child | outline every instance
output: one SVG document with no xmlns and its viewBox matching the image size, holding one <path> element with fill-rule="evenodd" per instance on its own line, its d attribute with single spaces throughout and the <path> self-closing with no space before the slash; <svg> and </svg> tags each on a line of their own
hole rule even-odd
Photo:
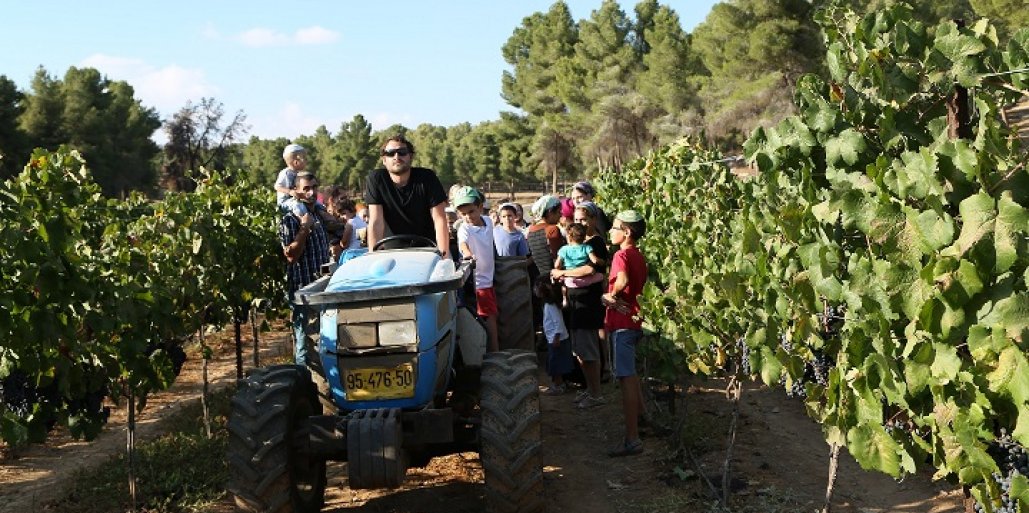
<svg viewBox="0 0 1029 513">
<path fill-rule="evenodd" d="M 547 371 L 552 380 L 552 385 L 543 391 L 545 395 L 560 395 L 568 391 L 562 376 L 573 370 L 572 348 L 569 333 L 565 325 L 560 305 L 562 298 L 560 285 L 547 277 L 541 277 L 537 282 L 534 293 L 544 303 L 543 312 L 543 329 L 547 344 Z"/>
<path fill-rule="evenodd" d="M 583 266 L 590 262 L 600 266 L 600 261 L 590 245 L 584 244 L 586 233 L 586 227 L 577 223 L 568 226 L 566 231 L 569 242 L 558 250 L 558 256 L 554 268 L 559 269 L 572 270 Z M 587 285 L 597 282 L 585 283 L 571 279 L 566 279 L 566 285 L 574 287 Z"/>
<path fill-rule="evenodd" d="M 306 149 L 298 144 L 289 144 L 284 148 L 282 156 L 287 166 L 279 172 L 274 186 L 277 194 L 277 206 L 285 213 L 294 212 L 298 217 L 307 213 L 307 209 L 302 203 L 295 200 L 290 193 L 294 186 L 297 174 L 305 170 L 307 163 Z"/>
<path fill-rule="evenodd" d="M 498 328 L 497 318 L 498 310 L 493 282 L 494 268 L 494 253 L 493 228 L 489 218 L 483 215 L 483 206 L 484 198 L 480 192 L 471 187 L 463 187 L 454 195 L 454 205 L 463 222 L 458 229 L 457 236 L 460 251 L 463 257 L 475 259 L 475 280 L 477 313 L 485 321 L 488 337 L 488 351 L 493 352 L 499 351 Z"/>
<path fill-rule="evenodd" d="M 562 234 L 567 238 L 567 228 L 573 224 L 574 210 L 575 205 L 570 198 L 560 198 L 561 216 L 559 222 L 559 226 Z"/>
<path fill-rule="evenodd" d="M 364 244 L 364 233 L 367 228 L 367 222 L 360 214 L 362 206 L 356 204 L 351 200 L 349 200 L 350 211 L 344 212 L 344 216 L 347 220 L 348 224 L 352 227 L 353 233 L 349 246 L 343 249 L 360 249 Z"/>
<path fill-rule="evenodd" d="M 356 216 L 356 207 L 354 201 L 347 196 L 347 191 L 340 186 L 334 186 L 330 189 L 326 211 L 335 219 L 341 221 L 340 225 L 331 224 L 326 227 L 330 231 L 329 236 L 330 244 L 337 243 L 341 252 L 345 250 L 359 248 L 360 242 L 355 228 L 351 221 Z"/>
<path fill-rule="evenodd" d="M 516 227 L 517 211 L 514 205 L 510 203 L 503 203 L 499 209 L 499 226 L 494 227 L 494 240 L 498 256 L 527 256 L 529 252 L 527 241 L 523 232 Z"/>
<path fill-rule="evenodd" d="M 643 453 L 643 445 L 638 433 L 638 418 L 642 415 L 643 397 L 635 366 L 635 353 L 636 345 L 642 336 L 642 324 L 640 319 L 638 298 L 646 282 L 647 270 L 645 259 L 637 247 L 638 240 L 644 236 L 646 229 L 645 219 L 635 210 L 625 210 L 616 216 L 609 231 L 611 242 L 619 248 L 612 258 L 607 293 L 602 296 L 603 303 L 607 308 L 605 319 L 605 327 L 612 336 L 615 375 L 620 382 L 625 426 L 625 436 L 621 444 L 608 453 L 612 458 Z"/>
</svg>

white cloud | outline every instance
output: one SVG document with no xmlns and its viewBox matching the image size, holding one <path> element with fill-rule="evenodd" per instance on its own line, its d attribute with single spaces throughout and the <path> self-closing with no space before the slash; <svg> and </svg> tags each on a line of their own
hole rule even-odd
<svg viewBox="0 0 1029 513">
<path fill-rule="evenodd" d="M 157 67 L 139 59 L 98 54 L 94 54 L 83 60 L 81 66 L 96 68 L 111 79 L 128 81 L 134 88 L 136 96 L 146 106 L 154 107 L 165 114 L 175 111 L 182 107 L 189 101 L 196 101 L 205 96 L 215 96 L 219 91 L 217 87 L 209 83 L 203 70 L 196 68 L 185 68 L 174 64 L 161 67 Z"/>
<path fill-rule="evenodd" d="M 254 28 L 237 35 L 235 38 L 245 46 L 254 47 L 283 46 L 289 44 L 290 40 L 289 36 L 264 28 Z"/>
<path fill-rule="evenodd" d="M 297 44 L 304 45 L 329 44 L 339 40 L 339 33 L 317 26 L 311 27 L 300 29 L 295 34 L 294 39 Z"/>
<path fill-rule="evenodd" d="M 249 134 L 267 139 L 284 137 L 292 139 L 301 135 L 312 135 L 319 126 L 325 125 L 328 130 L 333 133 L 339 128 L 342 120 L 337 116 L 328 116 L 321 112 L 309 113 L 298 103 L 293 101 L 288 101 L 273 113 L 269 115 L 258 114 L 248 117 L 248 121 L 253 125 Z"/>
<path fill-rule="evenodd" d="M 367 118 L 372 126 L 373 130 L 383 130 L 395 124 L 400 124 L 408 128 L 414 128 L 415 119 L 409 114 L 400 114 L 388 112 L 380 112 L 372 114 Z"/>
<path fill-rule="evenodd" d="M 339 33 L 319 26 L 314 26 L 299 29 L 292 34 L 285 33 L 262 27 L 252 28 L 237 35 L 232 38 L 248 47 L 260 47 L 327 44 L 337 41 L 340 37 Z M 214 28 L 208 28 L 204 33 L 218 33 Z"/>
<path fill-rule="evenodd" d="M 216 40 L 220 40 L 222 37 L 221 33 L 219 32 L 214 24 L 209 22 L 205 26 L 202 31 L 202 36 L 208 39 Z"/>
</svg>

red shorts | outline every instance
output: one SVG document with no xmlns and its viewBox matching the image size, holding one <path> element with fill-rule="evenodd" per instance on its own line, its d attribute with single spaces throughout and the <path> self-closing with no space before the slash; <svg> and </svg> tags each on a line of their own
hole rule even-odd
<svg viewBox="0 0 1029 513">
<path fill-rule="evenodd" d="M 481 289 L 476 289 L 477 313 L 480 317 L 491 317 L 498 314 L 498 308 L 494 288 L 492 287 Z"/>
</svg>

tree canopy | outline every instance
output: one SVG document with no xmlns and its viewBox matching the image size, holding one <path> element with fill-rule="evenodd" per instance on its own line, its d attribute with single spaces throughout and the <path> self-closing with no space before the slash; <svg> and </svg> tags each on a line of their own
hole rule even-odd
<svg viewBox="0 0 1029 513">
<path fill-rule="evenodd" d="M 134 96 L 134 89 L 127 82 L 108 80 L 95 69 L 70 67 L 63 79 L 55 79 L 40 67 L 32 81 L 31 91 L 24 96 L 24 110 L 19 117 L 19 128 L 32 146 L 54 150 L 63 145 L 79 150 L 90 164 L 93 176 L 106 195 L 124 195 L 130 190 L 152 187 L 155 178 L 151 160 L 159 151 L 151 136 L 161 123 L 155 110 L 144 106 Z M 13 155 L 20 162 L 27 161 L 29 154 Z"/>
</svg>

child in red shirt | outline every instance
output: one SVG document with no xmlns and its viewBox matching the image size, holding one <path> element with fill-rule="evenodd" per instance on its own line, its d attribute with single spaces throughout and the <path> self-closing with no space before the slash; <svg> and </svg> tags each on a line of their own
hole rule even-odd
<svg viewBox="0 0 1029 513">
<path fill-rule="evenodd" d="M 602 302 L 607 308 L 605 319 L 605 329 L 610 333 L 613 349 L 615 375 L 620 383 L 625 423 L 625 437 L 622 443 L 607 454 L 613 457 L 643 453 L 643 445 L 638 433 L 638 418 L 641 414 L 643 403 L 640 382 L 636 373 L 635 358 L 636 345 L 642 336 L 642 324 L 639 314 L 638 298 L 642 291 L 647 277 L 646 261 L 637 246 L 638 240 L 644 236 L 646 229 L 645 219 L 635 210 L 627 210 L 617 214 L 609 231 L 611 242 L 620 248 L 612 258 L 607 293 L 602 296 Z"/>
</svg>

